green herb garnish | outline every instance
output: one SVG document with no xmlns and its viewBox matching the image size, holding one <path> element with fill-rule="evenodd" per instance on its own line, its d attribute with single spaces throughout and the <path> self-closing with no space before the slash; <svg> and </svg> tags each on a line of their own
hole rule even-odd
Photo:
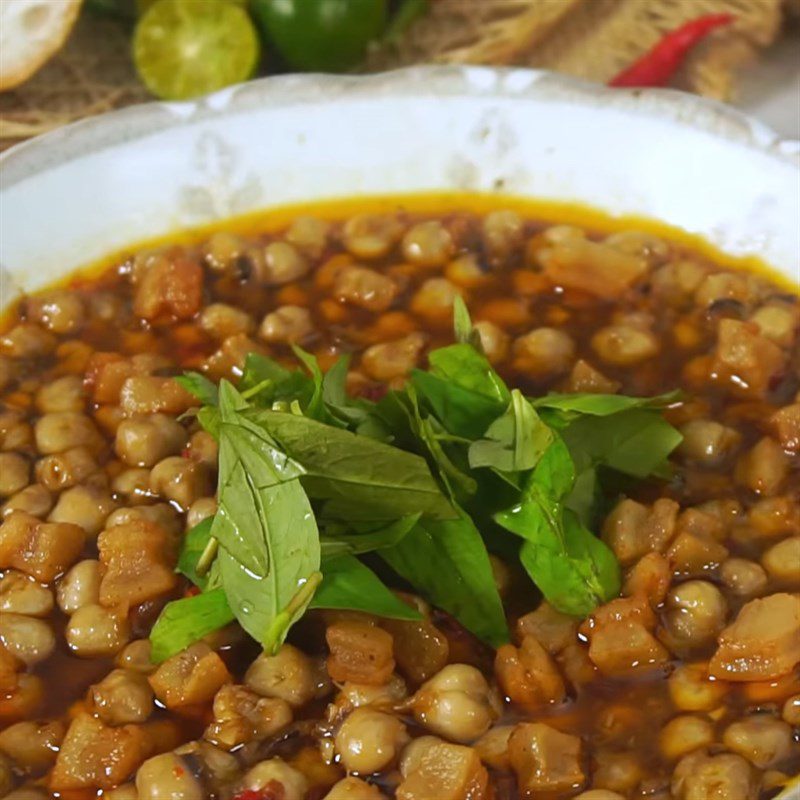
<svg viewBox="0 0 800 800">
<path fill-rule="evenodd" d="M 669 476 L 669 457 L 681 437 L 662 415 L 663 408 L 678 401 L 676 393 L 655 398 L 554 394 L 531 399 L 508 387 L 486 359 L 464 303 L 455 304 L 456 343 L 428 353 L 429 370 L 414 370 L 406 387 L 375 402 L 346 394 L 347 359 L 341 359 L 324 375 L 313 355 L 294 348 L 302 368 L 291 370 L 264 356 L 250 354 L 237 389 L 225 380 L 218 387 L 196 372 L 178 379 L 201 403 L 198 421 L 219 440 L 218 513 L 187 533 L 177 567 L 202 593 L 167 604 L 152 633 L 154 659 L 160 661 L 234 619 L 269 652 L 274 652 L 307 608 L 352 609 L 401 620 L 420 617 L 385 585 L 399 579 L 493 647 L 509 640 L 506 619 L 493 576 L 489 553 L 517 560 L 552 606 L 568 614 L 585 615 L 620 592 L 620 568 L 613 554 L 592 531 L 616 488 L 635 479 Z"/>
</svg>

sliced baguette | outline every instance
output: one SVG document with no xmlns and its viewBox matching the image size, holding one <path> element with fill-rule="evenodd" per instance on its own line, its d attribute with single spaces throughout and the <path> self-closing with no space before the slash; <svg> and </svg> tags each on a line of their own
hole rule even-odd
<svg viewBox="0 0 800 800">
<path fill-rule="evenodd" d="M 82 0 L 0 0 L 0 91 L 11 89 L 26 81 L 60 49 L 78 17 Z"/>
</svg>

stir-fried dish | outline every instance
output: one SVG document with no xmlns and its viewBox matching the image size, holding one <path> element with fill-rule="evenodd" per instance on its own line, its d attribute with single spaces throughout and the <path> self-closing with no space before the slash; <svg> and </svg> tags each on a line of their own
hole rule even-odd
<svg viewBox="0 0 800 800">
<path fill-rule="evenodd" d="M 800 307 L 797 293 L 760 274 L 726 268 L 688 245 L 635 229 L 604 233 L 529 219 L 519 210 L 430 214 L 405 210 L 364 210 L 345 219 L 302 213 L 281 228 L 223 230 L 125 253 L 99 274 L 23 298 L 12 311 L 0 339 L 0 794 L 14 800 L 202 800 L 561 800 L 758 800 L 791 791 L 800 763 Z"/>
</svg>

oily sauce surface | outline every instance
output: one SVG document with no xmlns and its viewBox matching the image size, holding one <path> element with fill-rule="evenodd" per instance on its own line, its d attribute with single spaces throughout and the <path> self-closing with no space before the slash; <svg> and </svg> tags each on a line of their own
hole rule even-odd
<svg viewBox="0 0 800 800">
<path fill-rule="evenodd" d="M 178 419 L 187 433 L 176 454 L 202 461 L 197 423 L 158 393 L 133 411 L 107 386 L 96 354 L 111 354 L 121 364 L 147 353 L 141 373 L 164 379 L 190 369 L 236 380 L 247 351 L 261 351 L 294 366 L 291 343 L 299 343 L 328 368 L 343 352 L 352 354 L 350 390 L 371 397 L 399 384 L 429 349 L 452 342 L 452 297 L 461 293 L 479 327 L 487 354 L 507 383 L 535 396 L 551 390 L 654 395 L 681 388 L 686 398 L 666 413 L 685 436 L 672 478 L 627 488 L 625 494 L 648 514 L 660 499 L 677 503 L 673 536 L 688 532 L 684 549 L 662 547 L 670 585 L 654 593 L 652 634 L 667 651 L 657 664 L 604 668 L 586 655 L 590 633 L 572 630 L 569 647 L 550 651 L 568 686 L 568 700 L 527 709 L 506 701 L 493 728 L 537 721 L 581 740 L 580 780 L 560 779 L 567 756 L 553 751 L 540 762 L 541 783 L 502 753 L 488 756 L 473 742 L 490 777 L 470 798 L 571 797 L 591 788 L 607 792 L 600 797 L 696 798 L 711 773 L 707 760 L 726 755 L 717 765 L 721 800 L 773 796 L 800 768 L 800 677 L 796 660 L 778 676 L 717 681 L 713 701 L 688 699 L 689 686 L 674 676 L 688 665 L 705 676 L 722 632 L 752 600 L 782 593 L 797 600 L 800 583 L 800 308 L 797 295 L 760 276 L 721 268 L 697 253 L 653 234 L 631 231 L 612 234 L 547 224 L 498 206 L 498 213 L 396 213 L 328 221 L 311 217 L 269 234 L 216 232 L 201 240 L 125 253 L 101 274 L 22 301 L 8 321 L 0 345 L 0 442 L 4 453 L 20 454 L 29 475 L 21 485 L 2 479 L 4 519 L 19 509 L 44 522 L 65 492 L 82 485 L 101 498 L 104 510 L 71 563 L 98 559 L 97 534 L 120 509 L 161 508 L 159 522 L 181 534 L 192 521 L 193 505 L 211 494 L 175 496 L 152 489 L 153 465 L 136 466 L 114 438 L 121 420 L 157 413 Z M 159 778 L 136 779 L 136 768 L 153 753 L 144 748 L 121 768 L 96 739 L 88 742 L 78 759 L 98 764 L 59 770 L 65 732 L 79 715 L 99 716 L 91 689 L 122 664 L 127 642 L 145 638 L 164 603 L 188 591 L 184 582 L 129 609 L 128 629 L 118 647 L 82 650 L 68 632 L 76 611 L 59 600 L 60 575 L 36 582 L 55 597 L 54 610 L 35 614 L 53 634 L 52 647 L 36 642 L 37 633 L 3 623 L 0 638 L 17 663 L 12 672 L 38 678 L 30 698 L 10 676 L 0 706 L 0 726 L 56 723 L 54 739 L 44 757 L 34 734 L 28 747 L 0 735 L 5 787 L 38 787 L 44 796 L 156 798 Z M 222 768 L 196 746 L 183 764 L 209 797 L 294 798 L 291 786 L 242 795 L 241 775 L 251 766 L 279 755 L 306 778 L 304 798 L 322 798 L 345 771 L 321 756 L 342 718 L 326 710 L 338 692 L 335 687 L 296 708 L 289 728 L 237 742 Z M 100 715 L 104 725 L 141 727 L 159 752 L 201 739 L 216 716 L 211 701 L 172 710 L 158 697 L 137 721 Z M 59 448 L 42 445 L 36 423 L 65 409 L 91 419 L 101 439 L 91 445 L 92 468 L 70 476 L 71 461 L 53 475 L 38 464 Z M 495 655 L 443 615 L 431 619 L 449 641 L 449 663 L 473 663 L 495 684 Z M 510 568 L 505 601 L 516 643 L 539 628 L 524 621 L 542 602 L 532 583 Z M 239 685 L 259 651 L 241 632 L 231 631 L 210 641 Z M 290 639 L 312 658 L 325 658 L 325 617 L 314 613 L 297 628 Z M 396 761 L 367 780 L 388 797 L 435 800 L 421 789 L 406 789 Z M 431 733 L 407 710 L 397 710 L 412 738 Z M 40 506 L 27 506 L 18 493 L 36 484 L 47 488 Z M 45 388 L 62 379 L 74 402 L 42 396 Z M 20 613 L 14 593 L 0 585 L 3 616 Z M 704 586 L 684 601 L 670 594 L 692 580 Z M 4 579 L 25 566 L 7 559 L 0 544 Z M 701 720 L 693 728 L 670 722 L 685 717 Z M 92 515 L 69 506 L 64 519 Z M 766 727 L 734 728 L 757 717 Z M 639 557 L 622 562 L 630 575 Z"/>
</svg>

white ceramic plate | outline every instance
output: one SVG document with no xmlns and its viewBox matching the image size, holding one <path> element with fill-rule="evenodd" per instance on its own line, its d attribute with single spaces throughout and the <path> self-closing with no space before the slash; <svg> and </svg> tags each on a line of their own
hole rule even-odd
<svg viewBox="0 0 800 800">
<path fill-rule="evenodd" d="M 13 149 L 0 157 L 0 309 L 21 290 L 31 291 L 118 248 L 154 236 L 239 214 L 295 202 L 347 196 L 442 190 L 485 191 L 591 204 L 611 213 L 648 216 L 698 234 L 732 255 L 757 255 L 800 283 L 800 167 L 798 142 L 781 141 L 765 126 L 727 107 L 670 91 L 612 91 L 547 73 L 515 69 L 425 67 L 368 77 L 296 76 L 265 79 L 216 94 L 197 103 L 145 105 L 82 122 Z"/>
<path fill-rule="evenodd" d="M 607 90 L 547 73 L 515 69 L 424 67 L 369 77 L 291 76 L 265 79 L 228 90 L 192 104 L 147 104 L 80 123 L 8 151 L 0 162 L 0 264 L 5 274 L 0 305 L 8 303 L 17 288 L 29 291 L 129 243 L 232 215 L 293 202 L 345 196 L 437 190 L 476 190 L 584 202 L 613 213 L 646 215 L 701 235 L 732 255 L 756 254 L 800 282 L 800 170 L 797 143 L 780 141 L 771 130 L 727 107 L 675 92 Z"/>
</svg>

